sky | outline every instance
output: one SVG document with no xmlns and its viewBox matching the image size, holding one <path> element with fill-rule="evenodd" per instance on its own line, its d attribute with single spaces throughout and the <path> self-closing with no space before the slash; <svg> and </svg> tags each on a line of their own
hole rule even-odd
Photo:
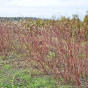
<svg viewBox="0 0 88 88">
<path fill-rule="evenodd" d="M 48 18 L 54 18 L 52 17 L 60 18 L 61 16 L 72 17 L 72 15 L 77 14 L 78 14 L 81 19 L 83 18 L 88 10 L 88 0 L 0 0 L 0 16 L 3 17 L 27 17 L 25 16 L 29 17 L 33 17 Z"/>
</svg>

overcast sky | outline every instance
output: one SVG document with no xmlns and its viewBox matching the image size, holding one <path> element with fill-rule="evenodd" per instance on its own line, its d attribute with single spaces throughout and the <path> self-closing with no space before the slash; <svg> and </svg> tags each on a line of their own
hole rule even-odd
<svg viewBox="0 0 88 88">
<path fill-rule="evenodd" d="M 78 14 L 80 18 L 83 18 L 86 13 L 87 10 L 88 12 L 88 0 L 0 0 L 0 16 L 6 16 L 4 17 L 8 16 L 12 16 L 10 17 L 15 16 L 21 16 L 25 17 L 23 16 L 40 17 L 49 18 L 53 16 L 57 17 L 64 16 L 68 16 L 66 17 L 71 16 L 73 15 L 71 14 Z"/>
</svg>

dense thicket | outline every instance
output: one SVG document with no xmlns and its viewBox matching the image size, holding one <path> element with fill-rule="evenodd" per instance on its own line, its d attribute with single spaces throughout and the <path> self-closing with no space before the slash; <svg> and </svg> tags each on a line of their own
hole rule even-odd
<svg viewBox="0 0 88 88">
<path fill-rule="evenodd" d="M 79 21 L 81 20 L 77 17 L 79 16 L 74 16 L 72 19 L 63 17 L 59 20 L 45 20 L 39 19 L 35 20 L 33 19 L 16 21 L 11 20 L 2 22 L 1 20 L 0 25 L 0 55 L 7 56 L 9 56 L 9 53 L 13 51 L 18 52 L 22 54 L 22 57 L 26 58 L 29 62 L 32 61 L 36 62 L 37 65 L 39 69 L 43 72 L 47 74 L 55 74 L 55 77 L 58 81 L 61 77 L 62 78 L 66 81 L 65 82 L 71 83 L 72 85 L 76 85 L 81 88 L 82 88 L 82 86 L 88 87 L 88 46 L 88 16 L 86 15 L 83 21 Z"/>
</svg>

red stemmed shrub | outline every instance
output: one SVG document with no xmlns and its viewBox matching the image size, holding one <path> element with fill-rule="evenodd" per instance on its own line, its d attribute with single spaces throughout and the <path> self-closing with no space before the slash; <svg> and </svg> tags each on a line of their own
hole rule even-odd
<svg viewBox="0 0 88 88">
<path fill-rule="evenodd" d="M 24 29 L 23 31 L 19 31 L 18 35 L 19 37 L 19 39 L 22 45 L 25 46 L 26 50 L 28 50 L 30 54 L 30 57 L 28 59 L 35 61 L 39 64 L 40 67 L 39 67 L 44 73 L 49 74 L 55 74 L 56 78 L 59 79 L 59 77 L 63 77 L 66 82 L 73 82 L 79 86 L 81 88 L 83 84 L 84 85 L 87 86 L 88 78 L 88 57 L 87 52 L 88 54 L 88 48 L 87 44 L 83 44 L 81 41 L 77 42 L 75 42 L 75 40 L 71 34 L 70 29 L 71 31 L 71 27 L 67 29 L 64 25 L 64 27 L 59 27 L 62 25 L 57 24 L 59 25 L 53 24 L 55 25 L 48 25 L 44 27 L 44 30 L 40 29 L 36 29 L 35 26 L 36 25 L 30 25 L 30 31 L 29 33 L 28 29 Z M 64 32 L 62 32 L 63 28 L 64 28 Z"/>
<path fill-rule="evenodd" d="M 12 50 L 13 49 L 17 50 L 19 52 L 24 51 L 26 55 L 29 62 L 32 61 L 36 62 L 36 65 L 37 63 L 39 69 L 46 74 L 54 74 L 55 78 L 58 80 L 61 78 L 63 78 L 65 83 L 71 83 L 78 86 L 80 88 L 83 86 L 87 87 L 88 85 L 88 48 L 86 36 L 87 33 L 85 29 L 81 29 L 85 26 L 80 25 L 82 24 L 80 21 L 76 20 L 72 20 L 66 19 L 68 20 L 56 21 L 52 20 L 46 21 L 45 20 L 43 24 L 43 20 L 41 20 L 37 22 L 37 20 L 35 21 L 31 21 L 30 24 L 28 24 L 24 22 L 19 25 L 18 24 L 4 25 L 0 25 L 0 52 L 2 52 L 3 50 L 4 53 Z M 41 23 L 42 21 L 42 25 Z M 35 23 L 32 23 L 33 22 Z"/>
</svg>

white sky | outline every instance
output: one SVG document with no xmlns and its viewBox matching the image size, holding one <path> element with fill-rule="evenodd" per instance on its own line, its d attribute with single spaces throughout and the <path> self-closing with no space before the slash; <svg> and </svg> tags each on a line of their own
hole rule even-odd
<svg viewBox="0 0 88 88">
<path fill-rule="evenodd" d="M 59 17 L 62 16 L 72 16 L 72 14 L 77 14 L 81 17 L 79 18 L 83 18 L 84 14 L 85 16 L 86 11 L 88 11 L 88 0 L 0 0 L 0 16 L 6 16 L 4 17 L 9 16 L 26 16 L 30 17 L 28 16 L 35 17 L 40 17 L 49 18 L 53 16 Z"/>
</svg>

